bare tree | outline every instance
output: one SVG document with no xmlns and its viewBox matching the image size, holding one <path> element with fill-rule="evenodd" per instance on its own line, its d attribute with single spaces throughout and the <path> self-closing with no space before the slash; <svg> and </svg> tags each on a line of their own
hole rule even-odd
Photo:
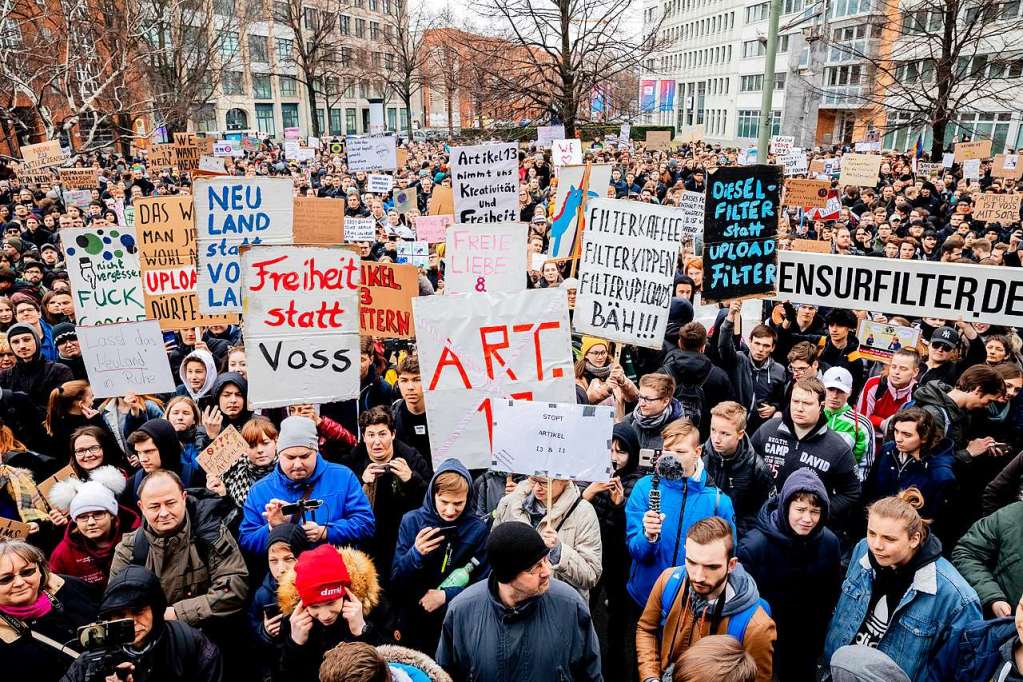
<svg viewBox="0 0 1023 682">
<path fill-rule="evenodd" d="M 423 7 L 411 11 L 406 1 L 395 3 L 396 11 L 390 23 L 384 27 L 381 45 L 385 48 L 384 63 L 377 72 L 384 85 L 401 103 L 406 111 L 407 121 L 407 135 L 411 140 L 413 130 L 412 101 L 416 94 L 421 91 L 428 68 L 429 52 L 425 44 L 427 34 L 437 21 Z"/>
<path fill-rule="evenodd" d="M 847 40 L 840 31 L 826 37 L 833 54 L 841 54 L 850 66 L 827 68 L 821 89 L 824 95 L 878 111 L 899 112 L 898 119 L 889 115 L 888 132 L 930 126 L 934 136 L 930 151 L 932 159 L 940 159 L 948 126 L 955 123 L 960 113 L 983 103 L 1008 110 L 1017 109 L 1021 90 L 1018 84 L 1023 71 L 1023 63 L 1017 51 L 1023 28 L 1019 2 L 1011 0 L 916 0 L 907 3 L 896 0 L 875 0 L 880 3 L 873 39 Z M 974 131 L 967 130 L 964 136 L 972 138 Z"/>
<path fill-rule="evenodd" d="M 538 116 L 554 115 L 565 125 L 566 135 L 573 136 L 582 109 L 588 105 L 595 88 L 624 72 L 637 69 L 665 44 L 660 31 L 660 20 L 646 27 L 637 35 L 628 26 L 636 9 L 632 0 L 474 0 L 473 8 L 486 25 L 495 27 L 489 34 L 475 41 L 478 63 L 503 94 L 509 104 L 524 114 L 531 113 Z"/>
<path fill-rule="evenodd" d="M 473 91 L 468 83 L 464 83 L 467 59 L 457 41 L 459 37 L 457 31 L 441 28 L 430 31 L 427 60 L 425 67 L 424 85 L 437 92 L 445 103 L 448 133 L 453 136 L 454 128 L 455 103 L 459 101 L 462 91 L 469 93 Z"/>
</svg>

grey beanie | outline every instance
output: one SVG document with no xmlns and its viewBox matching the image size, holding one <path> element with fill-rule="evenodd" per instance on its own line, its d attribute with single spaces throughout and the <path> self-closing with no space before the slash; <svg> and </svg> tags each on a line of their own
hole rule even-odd
<svg viewBox="0 0 1023 682">
<path fill-rule="evenodd" d="M 281 426 L 277 441 L 277 453 L 280 454 L 283 450 L 293 447 L 303 447 L 318 450 L 319 441 L 316 426 L 310 418 L 302 416 L 291 416 L 286 418 L 281 422 Z"/>
</svg>

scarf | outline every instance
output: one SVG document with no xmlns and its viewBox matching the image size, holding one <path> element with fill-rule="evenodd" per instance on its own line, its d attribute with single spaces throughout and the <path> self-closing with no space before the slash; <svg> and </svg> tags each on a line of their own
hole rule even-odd
<svg viewBox="0 0 1023 682">
<path fill-rule="evenodd" d="M 43 617 L 51 612 L 53 608 L 52 602 L 47 594 L 42 590 L 34 603 L 24 606 L 12 606 L 8 605 L 0 606 L 0 612 L 1 612 L 13 618 L 24 621 L 29 620 L 35 620 Z"/>
<path fill-rule="evenodd" d="M 228 471 L 223 474 L 222 479 L 228 494 L 239 507 L 243 507 L 249 492 L 253 484 L 272 472 L 278 461 L 276 454 L 273 461 L 266 466 L 261 467 L 253 464 L 247 456 L 241 457 Z"/>
<path fill-rule="evenodd" d="M 7 492 L 11 499 L 17 507 L 21 519 L 24 523 L 48 521 L 49 517 L 46 503 L 36 487 L 29 472 L 6 465 L 0 465 L 0 488 Z"/>
<path fill-rule="evenodd" d="M 587 360 L 585 362 L 585 372 L 602 381 L 606 381 L 610 374 L 612 369 L 611 362 L 602 367 L 598 367 Z"/>
<path fill-rule="evenodd" d="M 660 431 L 665 424 L 669 421 L 673 412 L 673 400 L 660 414 L 652 416 L 646 416 L 641 413 L 638 408 L 633 412 L 633 419 L 636 427 L 646 431 Z"/>
</svg>

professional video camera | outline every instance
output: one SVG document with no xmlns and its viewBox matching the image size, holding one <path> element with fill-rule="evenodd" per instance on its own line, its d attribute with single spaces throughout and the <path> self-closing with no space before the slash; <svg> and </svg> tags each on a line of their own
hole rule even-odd
<svg viewBox="0 0 1023 682">
<path fill-rule="evenodd" d="M 127 679 L 128 671 L 116 667 L 132 660 L 122 648 L 135 640 L 134 621 L 130 618 L 122 619 L 96 622 L 80 627 L 78 631 L 78 640 L 84 651 L 82 658 L 85 664 L 85 679 L 89 682 L 101 682 L 114 673 L 121 680 Z"/>
</svg>

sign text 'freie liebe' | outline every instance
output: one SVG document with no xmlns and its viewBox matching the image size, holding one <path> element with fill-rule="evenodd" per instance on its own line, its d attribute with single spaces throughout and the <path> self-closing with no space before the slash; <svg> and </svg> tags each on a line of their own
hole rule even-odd
<svg viewBox="0 0 1023 682">
<path fill-rule="evenodd" d="M 326 403 L 357 397 L 359 389 L 359 343 L 360 323 L 358 301 L 361 283 L 360 260 L 352 251 L 338 247 L 257 245 L 243 249 L 241 257 L 245 312 L 250 404 L 255 408 L 278 407 L 301 403 Z"/>
<path fill-rule="evenodd" d="M 528 226 L 524 223 L 492 223 L 483 225 L 453 225 L 447 230 L 445 256 L 445 292 L 450 293 L 491 293 L 520 291 L 525 288 L 526 252 L 522 247 L 526 240 Z"/>
<path fill-rule="evenodd" d="M 291 179 L 258 177 L 246 178 L 205 178 L 196 182 L 194 195 L 196 224 L 199 246 L 198 271 L 198 293 L 201 312 L 208 314 L 238 313 L 242 311 L 239 251 L 241 246 L 260 244 L 287 244 L 292 241 L 293 221 L 293 187 Z"/>
</svg>

